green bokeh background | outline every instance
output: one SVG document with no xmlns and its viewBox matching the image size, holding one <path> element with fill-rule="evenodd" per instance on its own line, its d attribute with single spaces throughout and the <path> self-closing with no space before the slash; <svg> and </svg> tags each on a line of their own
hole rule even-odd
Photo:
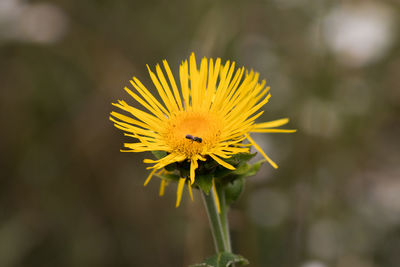
<svg viewBox="0 0 400 267">
<path fill-rule="evenodd" d="M 134 74 L 154 93 L 145 65 L 153 66 L 166 58 L 176 75 L 181 61 L 195 51 L 197 57 L 219 57 L 258 71 L 270 83 L 272 96 L 260 121 L 291 117 L 290 127 L 297 128 L 299 133 L 291 135 L 253 135 L 265 150 L 281 166 L 277 171 L 265 164 L 257 176 L 248 179 L 245 191 L 230 213 L 234 251 L 247 257 L 254 267 L 400 267 L 400 56 L 399 19 L 400 2 L 396 0 L 366 1 L 290 0 L 240 1 L 149 1 L 103 0 L 73 1 L 69 0 L 28 1 L 6 0 L 0 7 L 0 245 L 0 267 L 73 266 L 187 266 L 200 261 L 214 252 L 205 212 L 197 191 L 193 204 L 185 193 L 181 208 L 175 209 L 175 185 L 168 187 L 163 198 L 158 197 L 159 180 L 155 179 L 146 187 L 141 186 L 148 173 L 142 160 L 151 154 L 119 153 L 126 139 L 107 118 L 113 108 L 110 103 L 123 98 L 136 105 L 123 90 Z M 380 51 L 374 60 L 360 63 L 349 54 L 335 52 L 326 29 L 326 18 L 334 10 L 350 6 L 357 10 L 367 3 L 384 8 L 391 16 L 390 45 Z M 32 18 L 6 11 L 13 4 L 22 8 L 43 7 L 41 15 Z M 24 21 L 24 28 L 17 26 Z"/>
</svg>

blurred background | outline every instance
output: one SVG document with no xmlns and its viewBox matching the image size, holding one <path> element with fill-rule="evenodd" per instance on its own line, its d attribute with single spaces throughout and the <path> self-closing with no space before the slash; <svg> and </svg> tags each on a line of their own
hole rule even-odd
<svg viewBox="0 0 400 267">
<path fill-rule="evenodd" d="M 84 1 L 58 0 L 0 0 L 0 197 L 0 267 L 45 266 L 187 266 L 213 254 L 213 245 L 201 199 L 196 191 L 195 202 L 190 202 L 186 193 L 180 208 L 175 208 L 175 185 L 168 187 L 165 197 L 158 198 L 159 181 L 155 179 L 146 187 L 142 186 L 147 173 L 142 159 L 150 154 L 119 153 L 125 138 L 108 119 L 114 100 L 124 99 L 133 104 L 123 89 L 134 74 L 154 92 L 145 66 L 167 60 L 177 76 L 179 63 L 194 51 L 198 59 L 203 56 L 234 60 L 238 65 L 257 70 L 270 83 L 272 96 L 260 121 L 291 117 L 289 127 L 299 129 L 298 133 L 290 135 L 254 134 L 255 138 L 280 167 L 277 171 L 264 164 L 257 176 L 249 178 L 244 193 L 230 212 L 234 251 L 247 257 L 254 267 L 399 267 L 400 263 L 400 6 L 400 0 L 352 1 L 305 0 L 223 1 L 165 1 L 92 0 Z"/>
</svg>

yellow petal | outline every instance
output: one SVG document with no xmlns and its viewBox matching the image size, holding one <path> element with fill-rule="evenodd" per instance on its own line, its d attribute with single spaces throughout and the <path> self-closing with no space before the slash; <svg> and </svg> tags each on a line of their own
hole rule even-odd
<svg viewBox="0 0 400 267">
<path fill-rule="evenodd" d="M 188 85 L 189 80 L 188 67 L 188 63 L 186 59 L 180 66 L 179 72 L 180 74 L 180 81 L 182 90 L 182 94 L 185 106 L 185 109 L 188 110 L 190 105 L 189 94 L 189 83 Z"/>
<path fill-rule="evenodd" d="M 158 169 L 153 169 L 147 178 L 144 183 L 144 186 L 146 186 L 150 181 L 153 175 L 157 170 Z"/>
<path fill-rule="evenodd" d="M 289 122 L 289 118 L 282 118 L 284 119 L 280 119 L 268 122 L 260 123 L 254 125 L 256 129 L 257 128 L 259 129 L 262 128 L 273 128 L 282 126 L 288 123 Z"/>
<path fill-rule="evenodd" d="M 190 172 L 190 176 L 191 184 L 193 184 L 195 180 L 195 171 L 198 167 L 198 165 L 197 158 L 193 158 L 191 159 Z"/>
<path fill-rule="evenodd" d="M 277 164 L 270 159 L 261 148 L 247 133 L 246 135 L 247 139 L 252 143 L 255 148 L 259 151 L 270 164 L 270 165 L 276 169 L 278 168 Z"/>
<path fill-rule="evenodd" d="M 216 207 L 219 214 L 221 211 L 220 207 L 220 203 L 216 188 L 215 184 L 215 180 L 213 177 L 212 182 L 212 189 L 215 199 L 216 203 Z"/>
<path fill-rule="evenodd" d="M 295 129 L 254 129 L 256 130 L 251 130 L 251 132 L 268 133 L 293 133 L 298 131 Z"/>
<path fill-rule="evenodd" d="M 188 189 L 191 200 L 193 201 L 193 197 L 192 188 L 190 184 L 188 182 Z"/>
<path fill-rule="evenodd" d="M 232 170 L 236 170 L 234 169 L 236 168 L 222 160 L 213 154 L 209 154 L 217 163 L 223 166 L 228 169 Z"/>
<path fill-rule="evenodd" d="M 183 190 L 185 182 L 186 179 L 184 178 L 180 178 L 179 183 L 178 181 L 177 194 L 176 207 L 179 207 L 181 200 L 183 192 Z"/>
<path fill-rule="evenodd" d="M 160 187 L 159 196 L 163 196 L 165 192 L 166 180 L 162 179 L 161 180 Z"/>
<path fill-rule="evenodd" d="M 150 77 L 158 92 L 162 100 L 169 111 L 176 111 L 176 106 L 172 103 L 171 102 L 159 81 L 156 75 L 151 70 L 149 66 L 147 65 L 148 70 Z"/>
<path fill-rule="evenodd" d="M 174 95 L 180 109 L 182 110 L 182 102 L 179 91 L 176 84 L 174 77 L 170 68 L 167 61 L 165 60 L 163 60 L 163 64 L 170 82 L 173 89 Z"/>
</svg>

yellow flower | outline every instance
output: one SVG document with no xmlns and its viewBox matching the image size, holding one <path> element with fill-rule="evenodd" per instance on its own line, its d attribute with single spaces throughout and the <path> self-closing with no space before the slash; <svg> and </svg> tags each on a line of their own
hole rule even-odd
<svg viewBox="0 0 400 267">
<path fill-rule="evenodd" d="M 232 169 L 236 168 L 223 160 L 235 154 L 249 152 L 249 146 L 253 145 L 274 168 L 278 167 L 251 138 L 249 133 L 253 132 L 266 133 L 289 133 L 297 130 L 279 129 L 275 128 L 288 123 L 289 119 L 285 118 L 269 122 L 255 123 L 256 119 L 264 112 L 259 110 L 268 102 L 271 95 L 265 81 L 259 81 L 259 73 L 245 70 L 244 67 L 235 70 L 235 62 L 222 64 L 220 57 L 215 60 L 202 58 L 199 70 L 193 52 L 188 63 L 187 59 L 179 66 L 180 90 L 166 60 L 162 61 L 166 75 L 158 64 L 155 73 L 148 69 L 151 78 L 162 102 L 158 101 L 140 81 L 135 76 L 130 82 L 135 90 L 125 89 L 146 111 L 134 107 L 121 100 L 113 105 L 131 114 L 132 118 L 116 112 L 111 112 L 110 120 L 114 122 L 114 126 L 124 131 L 126 136 L 133 137 L 136 142 L 123 144 L 128 149 L 120 151 L 127 152 L 165 151 L 168 155 L 158 160 L 145 159 L 144 163 L 154 164 L 147 169 L 154 169 L 146 180 L 145 185 L 149 182 L 153 174 L 158 170 L 162 172 L 164 167 L 175 162 L 190 161 L 190 177 L 183 177 L 178 181 L 177 206 L 179 206 L 183 188 L 186 178 L 190 178 L 189 191 L 191 195 L 191 185 L 195 180 L 195 171 L 198 167 L 198 161 L 205 161 L 209 156 L 225 168 Z M 166 183 L 163 179 L 159 195 L 163 194 Z M 251 144 L 242 143 L 246 138 Z"/>
</svg>

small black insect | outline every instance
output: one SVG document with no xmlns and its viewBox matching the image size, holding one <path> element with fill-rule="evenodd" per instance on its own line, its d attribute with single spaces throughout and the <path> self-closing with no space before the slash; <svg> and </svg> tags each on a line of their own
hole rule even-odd
<svg viewBox="0 0 400 267">
<path fill-rule="evenodd" d="M 202 143 L 202 138 L 193 136 L 189 134 L 188 134 L 184 137 L 187 139 L 200 143 Z"/>
<path fill-rule="evenodd" d="M 188 133 L 185 137 L 190 140 L 194 140 L 194 137 L 191 135 L 189 134 Z"/>
<path fill-rule="evenodd" d="M 198 137 L 193 137 L 193 141 L 195 141 L 199 143 L 202 143 L 202 138 Z"/>
</svg>

